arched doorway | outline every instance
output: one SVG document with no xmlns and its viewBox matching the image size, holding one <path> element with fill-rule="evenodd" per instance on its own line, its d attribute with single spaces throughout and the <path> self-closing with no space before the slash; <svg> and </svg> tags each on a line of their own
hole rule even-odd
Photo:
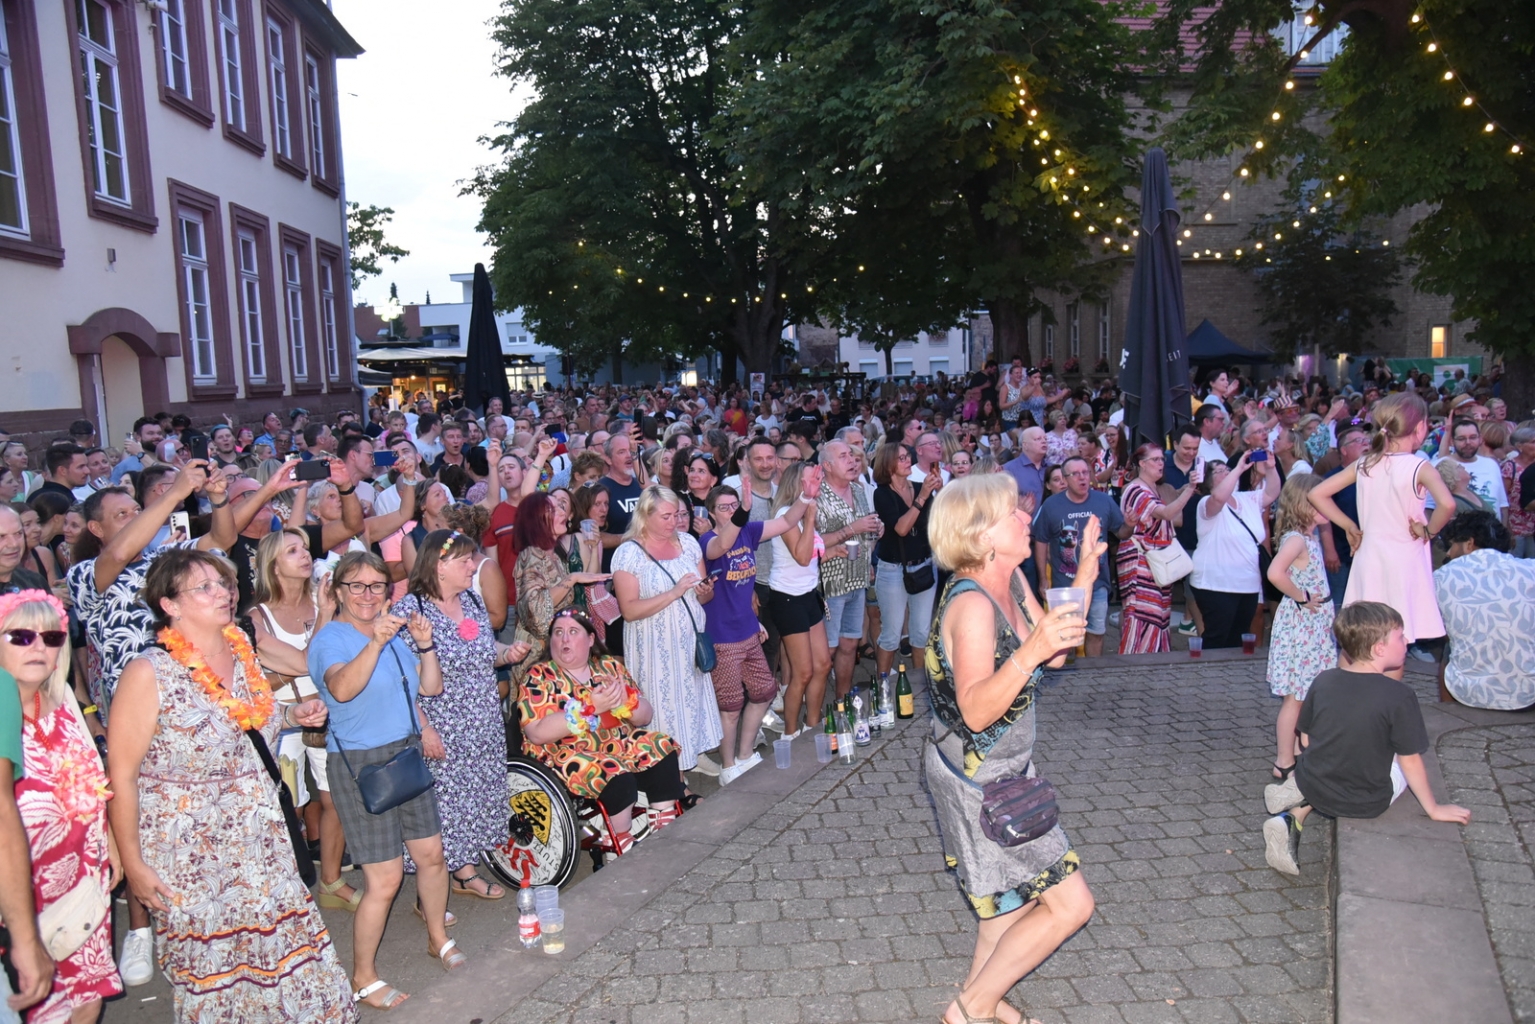
<svg viewBox="0 0 1535 1024">
<path fill-rule="evenodd" d="M 100 356 L 101 389 L 105 419 L 101 435 L 104 444 L 118 445 L 131 430 L 134 421 L 146 414 L 139 356 L 126 341 L 115 335 L 102 340 Z"/>
<path fill-rule="evenodd" d="M 165 360 L 182 355 L 179 333 L 157 332 L 147 319 L 128 309 L 113 307 L 96 311 L 81 324 L 67 326 L 70 352 L 76 357 L 83 411 L 88 418 L 102 420 L 102 444 L 120 444 L 134 421 L 147 410 L 165 409 L 169 402 Z"/>
</svg>

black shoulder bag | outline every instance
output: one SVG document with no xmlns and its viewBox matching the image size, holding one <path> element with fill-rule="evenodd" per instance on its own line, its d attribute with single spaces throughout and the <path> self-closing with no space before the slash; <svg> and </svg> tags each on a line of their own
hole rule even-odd
<svg viewBox="0 0 1535 1024">
<path fill-rule="evenodd" d="M 284 782 L 262 734 L 257 729 L 250 729 L 244 731 L 277 788 L 279 801 L 286 824 L 299 875 L 307 887 L 312 887 L 318 878 L 315 866 L 288 788 Z"/>
<path fill-rule="evenodd" d="M 936 586 L 936 576 L 931 557 L 914 567 L 908 563 L 905 549 L 907 537 L 898 535 L 898 541 L 901 552 L 902 561 L 903 581 L 906 592 L 913 595 L 922 593 Z M 919 512 L 918 518 L 911 529 L 916 530 L 918 524 L 922 522 L 926 509 L 925 505 Z"/>
<path fill-rule="evenodd" d="M 365 809 L 373 815 L 382 814 L 415 798 L 433 787 L 435 783 L 417 744 L 411 743 L 384 764 L 366 766 L 360 774 L 352 770 L 337 734 L 337 748 L 348 771 L 359 788 Z M 389 649 L 399 667 L 402 690 L 406 699 L 412 738 L 419 740 L 420 735 L 415 706 L 411 700 L 405 674 L 392 640 Z"/>
<path fill-rule="evenodd" d="M 712 672 L 718 663 L 713 638 L 706 630 L 700 630 L 684 596 L 681 600 L 695 631 L 695 666 L 699 672 Z M 676 582 L 664 565 L 646 550 L 643 545 L 637 541 L 629 541 L 636 545 L 663 573 L 675 586 Z"/>
</svg>

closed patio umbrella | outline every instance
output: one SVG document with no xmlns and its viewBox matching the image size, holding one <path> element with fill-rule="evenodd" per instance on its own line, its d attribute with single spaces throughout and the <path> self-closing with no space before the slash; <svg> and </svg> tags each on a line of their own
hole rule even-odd
<svg viewBox="0 0 1535 1024">
<path fill-rule="evenodd" d="M 506 374 L 499 333 L 494 314 L 494 297 L 486 270 L 482 263 L 475 263 L 472 293 L 472 304 L 465 355 L 466 361 L 463 391 L 466 406 L 482 415 L 489 399 L 496 396 L 502 399 L 503 409 L 510 405 L 510 392 Z"/>
</svg>

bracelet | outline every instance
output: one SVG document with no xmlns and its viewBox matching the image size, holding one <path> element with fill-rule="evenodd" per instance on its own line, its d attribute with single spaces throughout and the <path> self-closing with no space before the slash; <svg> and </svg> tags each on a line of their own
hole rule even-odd
<svg viewBox="0 0 1535 1024">
<path fill-rule="evenodd" d="M 215 510 L 225 507 L 230 504 L 230 500 L 226 498 L 223 502 L 215 502 L 210 499 L 210 507 Z"/>
<path fill-rule="evenodd" d="M 418 654 L 422 654 L 435 652 L 437 646 L 433 643 L 432 645 L 424 647 L 418 649 Z"/>
<path fill-rule="evenodd" d="M 81 711 L 83 715 L 94 714 L 99 712 L 99 706 L 95 703 L 82 707 Z"/>
<path fill-rule="evenodd" d="M 338 494 L 342 496 L 348 496 L 352 494 L 356 491 L 356 485 L 353 485 L 347 488 L 338 488 Z"/>
<path fill-rule="evenodd" d="M 803 494 L 800 495 L 798 500 L 807 504 L 814 504 L 815 500 Z"/>
</svg>

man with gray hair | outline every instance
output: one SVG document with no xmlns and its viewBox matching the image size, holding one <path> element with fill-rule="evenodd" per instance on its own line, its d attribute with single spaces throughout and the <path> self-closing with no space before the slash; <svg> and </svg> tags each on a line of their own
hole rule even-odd
<svg viewBox="0 0 1535 1024">
<path fill-rule="evenodd" d="M 881 531 L 881 520 L 871 509 L 868 497 L 858 478 L 861 462 L 846 441 L 834 440 L 822 447 L 821 464 L 826 476 L 817 503 L 817 528 L 827 548 L 820 561 L 820 586 L 826 605 L 826 633 L 832 653 L 837 696 L 844 697 L 852 688 L 858 645 L 862 637 L 872 546 Z"/>
<path fill-rule="evenodd" d="M 48 590 L 48 584 L 42 576 L 21 566 L 27 550 L 22 522 L 18 513 L 8 505 L 0 505 L 0 595 L 25 590 Z"/>
</svg>

